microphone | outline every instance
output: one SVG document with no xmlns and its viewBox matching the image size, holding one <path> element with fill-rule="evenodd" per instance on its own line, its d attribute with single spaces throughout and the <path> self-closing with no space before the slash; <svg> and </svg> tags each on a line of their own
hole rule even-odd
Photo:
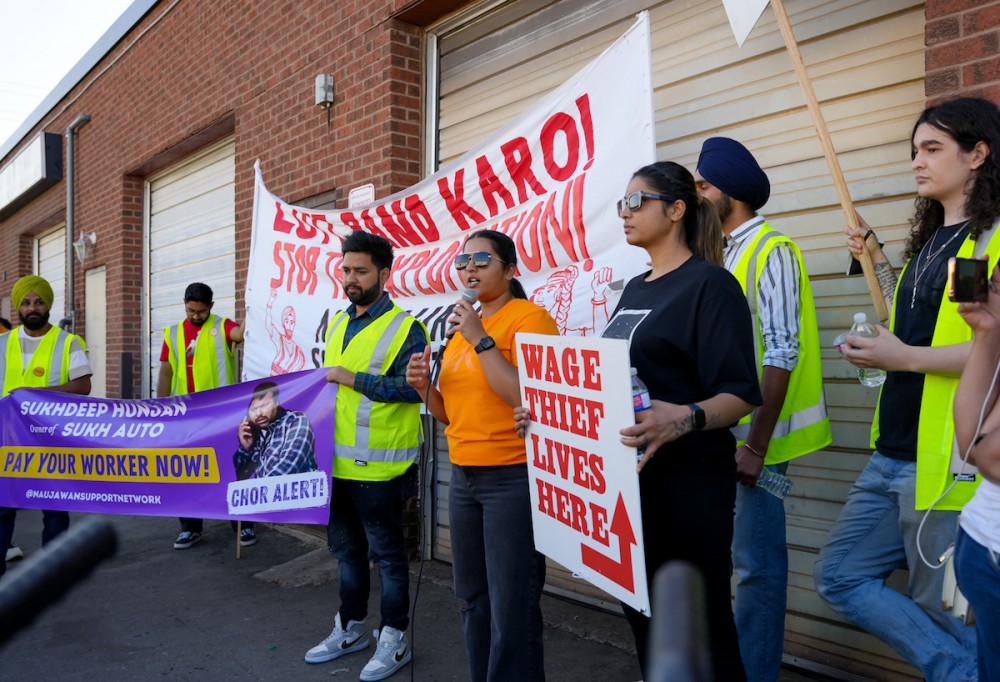
<svg viewBox="0 0 1000 682">
<path fill-rule="evenodd" d="M 461 295 L 461 300 L 471 304 L 469 305 L 475 304 L 478 299 L 478 291 L 471 289 L 464 289 Z M 441 349 L 442 353 L 448 339 L 449 339 L 454 335 L 457 322 L 451 322 L 445 333 L 445 339 Z"/>
<path fill-rule="evenodd" d="M 448 342 L 455 334 L 457 323 L 452 322 L 446 331 L 444 339 L 433 360 L 429 375 L 430 383 L 436 383 L 437 379 L 437 374 L 440 369 L 440 364 L 446 347 Z M 471 289 L 464 289 L 460 299 L 472 305 L 478 300 L 478 291 Z"/>
</svg>

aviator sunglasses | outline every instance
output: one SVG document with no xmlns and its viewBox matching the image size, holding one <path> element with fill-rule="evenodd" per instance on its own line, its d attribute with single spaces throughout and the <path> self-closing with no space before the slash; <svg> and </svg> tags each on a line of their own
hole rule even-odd
<svg viewBox="0 0 1000 682">
<path fill-rule="evenodd" d="M 465 270 L 471 262 L 477 269 L 487 268 L 493 258 L 502 264 L 506 264 L 501 259 L 487 252 L 475 252 L 471 254 L 462 253 L 456 256 L 454 260 L 454 266 L 457 271 Z"/>
<path fill-rule="evenodd" d="M 629 194 L 622 199 L 618 200 L 616 205 L 619 217 L 621 217 L 626 206 L 630 212 L 634 212 L 640 209 L 643 198 L 649 199 L 660 200 L 671 203 L 678 200 L 676 198 L 665 195 L 652 193 L 643 191 L 636 191 Z"/>
</svg>

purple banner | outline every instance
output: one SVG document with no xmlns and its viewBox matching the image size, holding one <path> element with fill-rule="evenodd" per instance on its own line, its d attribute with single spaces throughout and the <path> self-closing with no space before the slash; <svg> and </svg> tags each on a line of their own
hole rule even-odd
<svg viewBox="0 0 1000 682">
<path fill-rule="evenodd" d="M 33 389 L 19 389 L 0 401 L 0 506 L 87 512 L 326 524 L 328 520 L 329 482 L 332 463 L 336 385 L 324 380 L 325 369 L 317 369 L 176 397 L 151 400 L 108 400 Z"/>
</svg>

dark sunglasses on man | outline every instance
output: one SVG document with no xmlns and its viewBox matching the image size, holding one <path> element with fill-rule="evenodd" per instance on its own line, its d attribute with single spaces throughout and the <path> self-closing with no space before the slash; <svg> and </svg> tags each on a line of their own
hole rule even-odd
<svg viewBox="0 0 1000 682">
<path fill-rule="evenodd" d="M 626 206 L 630 212 L 634 212 L 640 209 L 644 198 L 669 202 L 677 201 L 677 199 L 666 195 L 658 194 L 642 191 L 637 191 L 629 194 L 622 199 L 617 201 L 617 209 L 619 217 L 623 217 L 623 212 Z"/>
<path fill-rule="evenodd" d="M 475 252 L 471 254 L 462 253 L 456 256 L 454 260 L 454 266 L 456 270 L 465 270 L 471 262 L 477 269 L 487 268 L 493 258 L 502 264 L 506 264 L 501 259 L 487 252 Z"/>
</svg>

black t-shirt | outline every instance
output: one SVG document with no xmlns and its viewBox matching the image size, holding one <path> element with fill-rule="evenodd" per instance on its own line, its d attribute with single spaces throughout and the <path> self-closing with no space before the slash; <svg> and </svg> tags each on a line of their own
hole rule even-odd
<svg viewBox="0 0 1000 682">
<path fill-rule="evenodd" d="M 693 256 L 678 268 L 652 281 L 644 281 L 649 272 L 630 280 L 603 335 L 629 341 L 631 363 L 649 390 L 651 398 L 677 404 L 698 402 L 722 393 L 730 393 L 754 405 L 761 404 L 753 346 L 754 341 L 749 309 L 740 285 L 726 269 Z M 735 440 L 728 429 L 713 429 L 687 434 L 657 451 L 654 461 L 669 458 L 672 467 L 709 461 L 723 469 L 734 469 Z"/>
<path fill-rule="evenodd" d="M 947 283 L 947 261 L 956 255 L 968 234 L 967 223 L 940 227 L 933 237 L 911 261 L 903 274 L 896 291 L 894 334 L 907 345 L 930 347 L 936 321 Z M 889 458 L 906 461 L 916 461 L 918 423 L 925 375 L 921 373 L 889 371 L 882 389 L 879 411 L 879 436 L 876 442 L 876 450 Z M 914 285 L 917 293 L 914 299 Z"/>
</svg>

